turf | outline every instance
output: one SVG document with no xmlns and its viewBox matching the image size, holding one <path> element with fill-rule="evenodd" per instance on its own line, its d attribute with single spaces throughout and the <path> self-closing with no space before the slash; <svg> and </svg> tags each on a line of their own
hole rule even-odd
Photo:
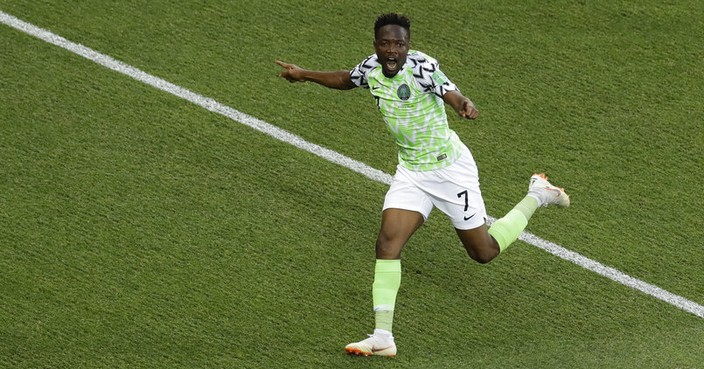
<svg viewBox="0 0 704 369">
<path fill-rule="evenodd" d="M 309 368 L 314 367 L 467 368 L 702 368 L 703 319 L 519 242 L 493 263 L 481 267 L 467 259 L 448 221 L 436 211 L 403 252 L 404 272 L 394 327 L 400 354 L 395 359 L 347 357 L 341 347 L 370 333 L 373 245 L 386 186 L 3 25 L 0 29 L 0 294 L 0 368 Z M 200 2 L 175 4 L 165 1 L 80 2 L 0 0 L 1 10 L 384 171 L 393 173 L 396 152 L 367 91 L 334 92 L 311 84 L 291 85 L 278 78 L 275 58 L 317 69 L 348 69 L 371 53 L 373 17 L 391 9 L 411 16 L 413 47 L 438 58 L 448 76 L 477 103 L 481 118 L 467 123 L 451 114 L 451 125 L 471 148 L 479 165 L 484 195 L 491 216 L 502 216 L 523 196 L 530 172 L 543 170 L 572 195 L 573 206 L 566 210 L 539 210 L 528 231 L 700 304 L 704 303 L 702 195 L 704 96 L 704 5 L 700 2 L 514 1 L 435 4 L 421 1 L 332 3 L 319 1 Z"/>
</svg>

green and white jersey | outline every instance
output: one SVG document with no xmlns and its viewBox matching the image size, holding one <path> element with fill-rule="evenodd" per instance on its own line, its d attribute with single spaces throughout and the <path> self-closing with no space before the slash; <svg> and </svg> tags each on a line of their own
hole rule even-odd
<svg viewBox="0 0 704 369">
<path fill-rule="evenodd" d="M 439 64 L 436 60 L 421 52 L 410 50 L 403 68 L 391 79 L 384 76 L 376 55 L 371 55 L 350 71 L 351 80 L 358 86 L 368 88 L 375 99 L 389 131 L 399 148 L 398 158 L 401 165 L 413 171 L 427 171 L 447 167 L 460 157 L 463 144 L 454 131 L 449 128 L 443 98 L 444 94 L 458 89 L 439 68 Z"/>
</svg>

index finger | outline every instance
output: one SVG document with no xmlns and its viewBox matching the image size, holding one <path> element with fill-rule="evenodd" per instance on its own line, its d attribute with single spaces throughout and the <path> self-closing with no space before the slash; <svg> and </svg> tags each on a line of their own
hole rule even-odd
<svg viewBox="0 0 704 369">
<path fill-rule="evenodd" d="M 285 63 L 279 60 L 276 60 L 275 63 L 284 68 L 289 68 L 291 65 L 287 63 Z"/>
</svg>

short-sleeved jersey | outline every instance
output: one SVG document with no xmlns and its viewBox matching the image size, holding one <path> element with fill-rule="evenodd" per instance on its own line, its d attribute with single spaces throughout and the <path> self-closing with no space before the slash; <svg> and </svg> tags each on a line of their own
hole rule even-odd
<svg viewBox="0 0 704 369">
<path fill-rule="evenodd" d="M 442 97 L 446 92 L 457 90 L 456 86 L 451 82 L 439 68 L 439 64 L 436 60 L 421 52 L 410 50 L 403 68 L 392 78 L 385 77 L 382 68 L 375 54 L 368 57 L 350 71 L 350 77 L 357 86 L 368 88 L 375 99 L 389 132 L 393 137 L 399 148 L 398 158 L 401 165 L 415 171 L 425 171 L 447 167 L 460 157 L 463 144 L 455 133 L 449 127 Z"/>
</svg>

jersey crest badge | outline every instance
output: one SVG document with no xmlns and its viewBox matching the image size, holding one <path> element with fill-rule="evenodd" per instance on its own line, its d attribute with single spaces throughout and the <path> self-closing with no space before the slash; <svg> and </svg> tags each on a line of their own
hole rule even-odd
<svg viewBox="0 0 704 369">
<path fill-rule="evenodd" d="M 397 94 L 400 99 L 404 101 L 408 100 L 410 97 L 411 93 L 410 89 L 408 85 L 404 83 L 397 89 Z"/>
</svg>

